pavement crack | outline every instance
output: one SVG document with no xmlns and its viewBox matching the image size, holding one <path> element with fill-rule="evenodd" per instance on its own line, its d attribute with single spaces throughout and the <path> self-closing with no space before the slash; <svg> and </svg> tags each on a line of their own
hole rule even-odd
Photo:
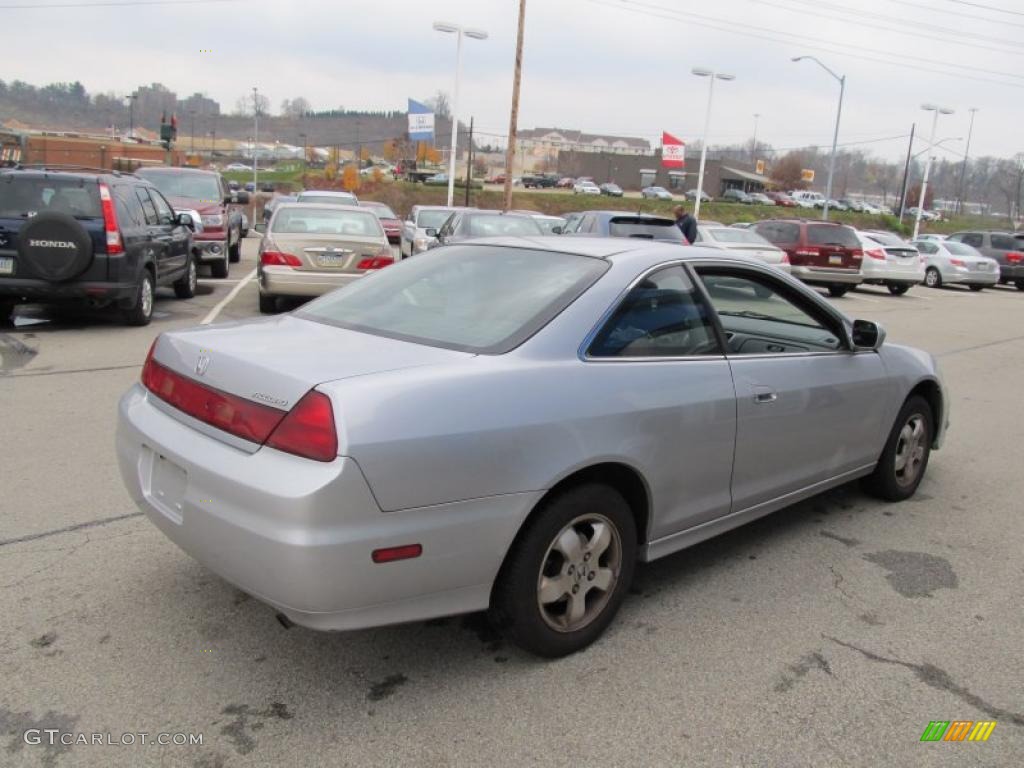
<svg viewBox="0 0 1024 768">
<path fill-rule="evenodd" d="M 142 516 L 143 512 L 135 512 L 122 515 L 98 519 L 51 530 L 8 539 L 0 540 L 0 547 L 37 540 L 53 536 L 108 524 Z"/>
<path fill-rule="evenodd" d="M 836 644 L 859 653 L 869 660 L 875 662 L 901 666 L 913 671 L 918 680 L 933 688 L 951 693 L 965 703 L 983 712 L 990 717 L 999 721 L 1008 722 L 1019 727 L 1024 727 L 1024 714 L 1015 713 L 992 704 L 958 683 L 944 670 L 930 663 L 915 664 L 895 658 L 889 658 L 822 633 L 822 637 Z"/>
<path fill-rule="evenodd" d="M 845 580 L 841 573 L 836 571 L 835 567 L 830 565 L 829 569 L 833 577 L 833 587 L 841 593 L 845 598 L 852 600 L 853 596 L 842 587 L 842 584 Z"/>
</svg>

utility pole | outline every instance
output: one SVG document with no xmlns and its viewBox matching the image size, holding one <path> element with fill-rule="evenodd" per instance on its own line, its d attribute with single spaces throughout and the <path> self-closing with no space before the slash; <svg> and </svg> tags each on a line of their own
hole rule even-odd
<svg viewBox="0 0 1024 768">
<path fill-rule="evenodd" d="M 902 185 L 900 199 L 899 222 L 902 223 L 906 206 L 906 197 L 908 189 L 910 162 L 912 158 L 912 151 L 916 127 L 916 123 L 912 125 Z"/>
<path fill-rule="evenodd" d="M 957 214 L 962 214 L 965 194 L 965 176 L 969 153 L 975 115 L 979 108 L 970 108 L 969 111 L 971 113 L 969 130 L 961 170 L 959 182 L 959 191 L 957 209 Z"/>
<path fill-rule="evenodd" d="M 526 0 L 520 0 L 519 8 L 517 40 L 514 73 L 513 88 L 505 172 L 503 211 L 507 211 L 511 208 L 513 164 L 516 146 L 517 123 L 520 91 Z"/>
<path fill-rule="evenodd" d="M 754 127 L 752 145 L 752 162 L 756 162 L 757 156 L 757 141 L 758 123 L 760 115 L 759 113 L 753 113 L 754 121 Z"/>
<path fill-rule="evenodd" d="M 195 110 L 189 110 L 190 120 L 190 154 L 195 155 Z"/>
<path fill-rule="evenodd" d="M 252 214 L 250 220 L 252 228 L 256 226 L 256 201 L 258 189 L 258 127 L 259 105 L 257 88 L 253 86 L 254 104 L 254 131 L 253 154 L 253 180 L 254 186 L 252 196 Z"/>
<path fill-rule="evenodd" d="M 471 115 L 469 130 L 469 145 L 466 177 L 465 198 L 465 206 L 469 208 L 470 202 L 470 192 L 472 181 L 473 145 L 474 119 Z"/>
</svg>

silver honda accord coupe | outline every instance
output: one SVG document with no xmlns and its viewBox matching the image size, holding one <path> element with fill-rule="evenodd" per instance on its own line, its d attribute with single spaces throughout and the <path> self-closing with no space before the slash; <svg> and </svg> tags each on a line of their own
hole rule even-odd
<svg viewBox="0 0 1024 768">
<path fill-rule="evenodd" d="M 322 630 L 353 629 L 488 609 L 497 626 L 527 650 L 551 658 L 583 649 L 608 627 L 627 592 L 636 562 L 657 559 L 857 477 L 878 497 L 896 502 L 914 494 L 948 423 L 949 399 L 930 354 L 884 341 L 884 330 L 868 320 L 850 320 L 811 289 L 757 260 L 716 250 L 635 240 L 541 237 L 488 239 L 439 248 L 370 275 L 284 316 L 164 333 L 153 344 L 139 381 L 120 401 L 116 453 L 127 490 L 152 522 L 187 553 L 234 585 L 276 608 L 282 620 Z"/>
</svg>

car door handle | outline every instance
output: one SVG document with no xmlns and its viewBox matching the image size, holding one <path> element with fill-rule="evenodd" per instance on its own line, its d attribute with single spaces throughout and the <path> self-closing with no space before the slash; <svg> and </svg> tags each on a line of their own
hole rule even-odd
<svg viewBox="0 0 1024 768">
<path fill-rule="evenodd" d="M 760 388 L 754 391 L 754 402 L 757 404 L 765 404 L 775 402 L 778 398 L 777 392 L 764 388 Z"/>
</svg>

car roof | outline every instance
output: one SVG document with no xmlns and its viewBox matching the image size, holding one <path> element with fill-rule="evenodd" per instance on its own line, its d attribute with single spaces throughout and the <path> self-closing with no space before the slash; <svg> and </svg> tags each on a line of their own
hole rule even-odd
<svg viewBox="0 0 1024 768">
<path fill-rule="evenodd" d="M 307 202 L 294 201 L 296 202 L 284 202 L 275 207 L 275 211 L 289 209 L 314 209 L 328 211 L 343 211 L 347 210 L 371 215 L 375 215 L 358 204 L 345 205 L 331 204 L 319 204 Z"/>
<path fill-rule="evenodd" d="M 298 195 L 306 195 L 330 197 L 340 197 L 353 198 L 355 197 L 354 193 L 334 190 L 305 190 Z"/>
<path fill-rule="evenodd" d="M 130 172 L 96 170 L 92 171 L 84 170 L 68 170 L 57 168 L 35 168 L 14 166 L 7 168 L 0 168 L 0 175 L 16 178 L 48 178 L 52 177 L 74 179 L 86 181 L 121 179 L 129 178 L 138 182 L 141 178 Z"/>
<path fill-rule="evenodd" d="M 594 214 L 602 219 L 608 219 L 618 217 L 627 217 L 637 219 L 642 219 L 662 221 L 671 221 L 674 225 L 674 220 L 667 216 L 657 214 L 629 211 L 631 210 L 597 210 L 593 211 L 587 211 L 586 213 Z"/>
<path fill-rule="evenodd" d="M 144 166 L 137 169 L 136 173 L 156 173 L 161 174 L 166 173 L 217 176 L 220 172 L 196 168 L 182 167 L 154 166 Z"/>
</svg>

